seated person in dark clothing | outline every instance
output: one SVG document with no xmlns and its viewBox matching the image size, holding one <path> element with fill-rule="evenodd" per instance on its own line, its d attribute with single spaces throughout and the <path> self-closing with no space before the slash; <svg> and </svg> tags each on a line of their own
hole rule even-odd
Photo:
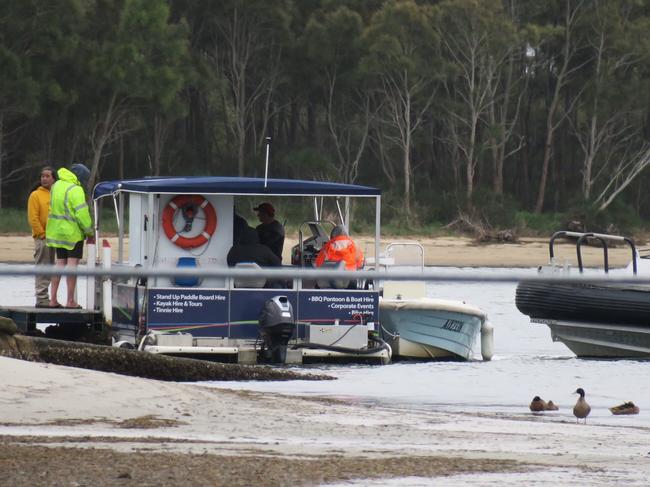
<svg viewBox="0 0 650 487">
<path fill-rule="evenodd" d="M 260 243 L 269 247 L 278 258 L 282 261 L 282 253 L 285 236 L 284 227 L 275 218 L 275 210 L 271 203 L 265 202 L 254 208 L 257 213 L 258 218 L 261 223 L 256 228 L 259 238 Z"/>
<path fill-rule="evenodd" d="M 251 228 L 246 220 L 240 215 L 235 211 L 233 213 L 233 246 L 239 243 L 241 236 L 246 230 Z"/>
<path fill-rule="evenodd" d="M 227 262 L 229 266 L 234 266 L 238 263 L 245 262 L 254 262 L 263 267 L 281 266 L 281 259 L 277 256 L 266 246 L 260 243 L 257 232 L 252 227 L 247 227 L 242 230 L 238 243 L 234 243 L 227 255 Z"/>
</svg>

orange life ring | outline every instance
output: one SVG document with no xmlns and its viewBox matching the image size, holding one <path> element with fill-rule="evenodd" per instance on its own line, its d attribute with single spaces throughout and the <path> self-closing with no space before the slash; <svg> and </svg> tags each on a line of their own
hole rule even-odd
<svg viewBox="0 0 650 487">
<path fill-rule="evenodd" d="M 213 234 L 217 226 L 217 217 L 216 212 L 212 204 L 202 196 L 198 195 L 180 195 L 173 198 L 163 210 L 162 219 L 162 226 L 166 236 L 174 244 L 184 249 L 190 249 L 202 246 L 207 243 Z M 199 208 L 203 209 L 206 219 L 205 225 L 201 233 L 191 238 L 181 236 L 175 228 L 173 223 L 176 212 L 180 209 L 183 213 L 190 225 Z"/>
</svg>

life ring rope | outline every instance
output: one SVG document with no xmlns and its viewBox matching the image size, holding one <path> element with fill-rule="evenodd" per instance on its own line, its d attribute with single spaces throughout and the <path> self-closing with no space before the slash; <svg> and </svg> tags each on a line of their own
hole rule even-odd
<svg viewBox="0 0 650 487">
<path fill-rule="evenodd" d="M 209 242 L 217 226 L 217 214 L 212 204 L 205 197 L 198 195 L 180 195 L 173 198 L 163 210 L 162 219 L 162 226 L 166 236 L 174 244 L 184 249 L 191 249 L 202 246 Z M 184 211 L 187 207 L 193 207 L 202 209 L 205 215 L 205 224 L 203 230 L 197 235 L 193 237 L 184 237 L 174 228 L 174 218 L 178 210 Z M 203 219 L 196 217 L 196 213 L 193 210 L 189 222 L 190 226 L 195 219 Z"/>
</svg>

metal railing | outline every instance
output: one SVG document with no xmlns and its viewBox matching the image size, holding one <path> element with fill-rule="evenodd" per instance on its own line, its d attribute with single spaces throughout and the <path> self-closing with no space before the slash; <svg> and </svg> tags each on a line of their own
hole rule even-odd
<svg viewBox="0 0 650 487">
<path fill-rule="evenodd" d="M 650 276 L 605 274 L 601 275 L 569 275 L 557 274 L 539 275 L 530 269 L 526 271 L 517 270 L 496 272 L 490 269 L 461 269 L 452 271 L 429 268 L 423 270 L 383 269 L 349 271 L 330 269 L 315 269 L 295 267 L 248 269 L 240 269 L 222 266 L 194 268 L 182 268 L 150 269 L 143 267 L 131 267 L 119 266 L 108 269 L 100 267 L 90 268 L 83 266 L 71 269 L 54 266 L 42 266 L 7 264 L 0 264 L 0 276 L 68 275 L 118 278 L 175 277 L 188 277 L 193 276 L 222 278 L 229 277 L 241 278 L 262 277 L 269 279 L 288 279 L 292 278 L 313 279 L 321 278 L 330 279 L 408 280 L 451 282 L 517 282 L 525 280 L 576 282 L 610 282 L 650 284 Z"/>
<path fill-rule="evenodd" d="M 559 238 L 577 238 L 576 246 L 577 258 L 580 273 L 584 272 L 581 245 L 591 239 L 597 240 L 601 243 L 603 250 L 603 256 L 604 272 L 608 274 L 609 268 L 608 247 L 607 242 L 625 243 L 630 247 L 632 255 L 633 274 L 637 274 L 637 262 L 636 258 L 637 254 L 636 248 L 633 240 L 627 237 L 614 235 L 596 233 L 590 232 L 586 233 L 567 231 L 559 231 L 553 234 L 549 242 L 549 251 L 551 262 L 554 260 L 554 243 Z"/>
</svg>

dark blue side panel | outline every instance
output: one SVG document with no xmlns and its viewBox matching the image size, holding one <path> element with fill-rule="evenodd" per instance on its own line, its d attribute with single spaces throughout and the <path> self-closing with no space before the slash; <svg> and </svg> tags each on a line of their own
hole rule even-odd
<svg viewBox="0 0 650 487">
<path fill-rule="evenodd" d="M 286 296 L 294 309 L 294 315 L 296 314 L 297 298 L 297 291 L 278 289 L 241 290 L 235 289 L 231 291 L 230 330 L 231 338 L 258 338 L 258 318 L 264 304 L 268 300 L 278 295 Z"/>
<path fill-rule="evenodd" d="M 149 289 L 147 293 L 147 316 L 148 328 L 172 333 L 179 332 L 187 332 L 196 337 L 222 337 L 254 339 L 258 337 L 258 319 L 264 303 L 275 296 L 282 295 L 287 297 L 292 305 L 296 320 L 302 324 L 309 323 L 326 325 L 341 324 L 357 324 L 361 322 L 377 321 L 379 295 L 377 291 L 325 290 L 305 290 L 298 292 L 286 289 L 246 289 L 222 290 L 165 288 L 166 289 Z M 299 336 L 303 335 L 302 330 L 299 326 Z"/>
<path fill-rule="evenodd" d="M 223 290 L 182 289 L 175 288 L 173 289 L 150 289 L 147 296 L 148 328 L 156 330 L 171 332 L 188 332 L 194 336 L 213 337 L 228 337 L 228 316 L 229 300 L 228 291 Z"/>
<path fill-rule="evenodd" d="M 355 291 L 323 290 L 304 290 L 299 293 L 298 310 L 298 320 L 302 322 L 332 324 L 337 320 L 342 324 L 348 324 L 359 323 L 361 314 L 365 315 L 364 321 L 376 321 L 378 314 L 378 304 L 379 296 L 378 291 Z"/>
</svg>

